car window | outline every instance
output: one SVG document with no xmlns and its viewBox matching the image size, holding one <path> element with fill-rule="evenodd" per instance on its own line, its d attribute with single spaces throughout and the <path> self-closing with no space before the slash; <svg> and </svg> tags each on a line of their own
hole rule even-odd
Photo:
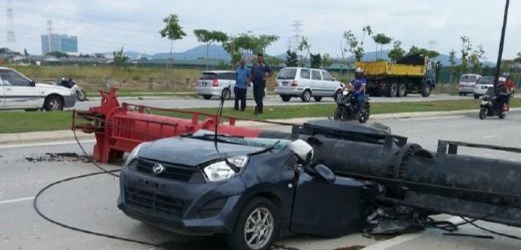
<svg viewBox="0 0 521 250">
<path fill-rule="evenodd" d="M 218 76 L 218 79 L 227 80 L 235 80 L 236 77 L 234 72 L 228 72 L 224 73 L 220 73 Z"/>
<path fill-rule="evenodd" d="M 310 70 L 308 69 L 301 69 L 300 73 L 300 77 L 304 79 L 310 79 Z"/>
<path fill-rule="evenodd" d="M 312 79 L 315 80 L 321 80 L 321 76 L 320 71 L 314 70 L 312 70 Z"/>
<path fill-rule="evenodd" d="M 21 86 L 29 86 L 31 81 L 27 79 L 16 72 L 14 71 L 6 70 L 8 71 L 4 71 L 0 72 L 0 76 L 4 85 Z"/>
<path fill-rule="evenodd" d="M 297 69 L 293 68 L 292 69 L 284 68 L 278 73 L 277 79 L 283 80 L 288 79 L 294 79 L 297 71 Z"/>
<path fill-rule="evenodd" d="M 463 75 L 460 80 L 460 82 L 476 82 L 477 80 L 477 76 L 471 75 Z"/>
<path fill-rule="evenodd" d="M 204 72 L 206 73 L 202 73 L 202 76 L 198 79 L 203 80 L 212 80 L 216 78 L 216 74 L 214 73 Z"/>
<path fill-rule="evenodd" d="M 479 84 L 493 84 L 493 78 L 489 77 L 481 77 L 481 79 L 480 77 L 476 83 Z"/>
<path fill-rule="evenodd" d="M 322 75 L 324 80 L 329 81 L 334 81 L 334 78 L 326 71 L 322 71 Z"/>
</svg>

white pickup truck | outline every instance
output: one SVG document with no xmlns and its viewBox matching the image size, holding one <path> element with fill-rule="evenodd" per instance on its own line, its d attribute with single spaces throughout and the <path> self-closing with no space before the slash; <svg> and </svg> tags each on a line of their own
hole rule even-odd
<svg viewBox="0 0 521 250">
<path fill-rule="evenodd" d="M 48 84 L 35 83 L 35 82 L 13 69 L 5 67 L 0 67 L 0 110 L 13 109 L 37 110 L 56 111 L 61 111 L 65 107 L 74 107 L 76 99 L 76 94 L 74 90 L 59 86 Z"/>
</svg>

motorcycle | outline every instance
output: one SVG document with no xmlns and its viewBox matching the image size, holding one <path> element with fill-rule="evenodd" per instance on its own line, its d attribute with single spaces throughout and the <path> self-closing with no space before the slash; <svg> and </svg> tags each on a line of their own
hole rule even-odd
<svg viewBox="0 0 521 250">
<path fill-rule="evenodd" d="M 499 101 L 497 96 L 493 88 L 489 88 L 483 97 L 480 106 L 479 118 L 483 120 L 484 119 L 488 116 L 498 116 L 500 120 L 501 119 L 505 119 L 506 115 L 505 111 L 507 110 L 506 104 L 501 105 L 502 102 Z"/>
<path fill-rule="evenodd" d="M 357 101 L 354 92 L 353 88 L 345 87 L 343 90 L 342 95 L 338 96 L 337 101 L 337 106 L 335 110 L 333 118 L 334 120 L 343 121 L 357 120 L 361 123 L 365 123 L 368 121 L 370 114 L 370 105 L 368 96 L 366 95 L 361 105 L 362 105 L 360 112 L 358 113 L 355 112 L 355 106 Z"/>
<path fill-rule="evenodd" d="M 87 95 L 85 91 L 72 80 L 74 79 L 68 78 L 63 77 L 59 79 L 58 79 L 56 83 L 58 86 L 62 86 L 67 88 L 72 89 L 75 91 L 77 100 L 82 101 L 82 102 L 88 100 L 87 97 Z"/>
</svg>

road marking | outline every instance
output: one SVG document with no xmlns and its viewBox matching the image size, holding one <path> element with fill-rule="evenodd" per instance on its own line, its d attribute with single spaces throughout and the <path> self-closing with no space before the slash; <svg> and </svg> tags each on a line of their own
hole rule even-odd
<svg viewBox="0 0 521 250">
<path fill-rule="evenodd" d="M 22 144 L 4 145 L 0 145 L 0 149 L 18 148 L 33 147 L 51 146 L 56 145 L 60 145 L 77 144 L 77 143 L 74 139 L 74 141 L 50 142 L 42 143 L 34 143 Z M 94 140 L 80 140 L 80 143 L 84 144 L 85 143 L 92 143 L 97 142 Z"/>
<path fill-rule="evenodd" d="M 490 139 L 499 137 L 499 135 L 495 134 L 497 135 L 492 135 L 484 136 L 481 138 L 486 139 Z"/>
<path fill-rule="evenodd" d="M 36 197 L 23 197 L 25 198 L 20 198 L 16 199 L 6 200 L 0 201 L 0 205 L 12 203 L 14 203 L 26 201 L 32 200 Z"/>
</svg>

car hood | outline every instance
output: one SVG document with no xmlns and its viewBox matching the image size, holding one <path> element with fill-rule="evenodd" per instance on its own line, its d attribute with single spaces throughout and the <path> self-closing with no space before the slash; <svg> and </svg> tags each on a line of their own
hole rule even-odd
<svg viewBox="0 0 521 250">
<path fill-rule="evenodd" d="M 71 90 L 67 88 L 62 86 L 53 85 L 49 84 L 37 83 L 35 85 L 37 88 L 49 90 L 53 90 L 61 92 L 70 94 L 71 92 Z"/>
<path fill-rule="evenodd" d="M 264 148 L 218 142 L 218 148 L 219 152 L 217 152 L 213 141 L 202 140 L 185 137 L 175 137 L 158 140 L 145 145 L 140 150 L 138 156 L 141 158 L 151 159 L 163 162 L 191 166 L 197 166 L 207 162 L 226 157 L 242 155 L 247 155 L 265 150 Z"/>
</svg>

